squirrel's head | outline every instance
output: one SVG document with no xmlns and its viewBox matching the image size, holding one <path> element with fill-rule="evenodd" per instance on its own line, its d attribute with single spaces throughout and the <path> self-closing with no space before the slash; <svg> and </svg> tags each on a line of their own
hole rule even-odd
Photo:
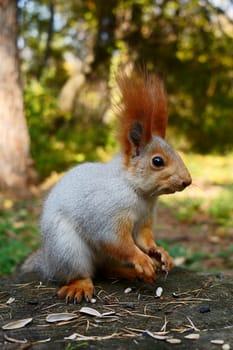
<svg viewBox="0 0 233 350">
<path fill-rule="evenodd" d="M 130 77 L 123 73 L 117 78 L 122 97 L 122 103 L 120 107 L 120 133 L 119 133 L 124 159 L 124 163 L 132 183 L 136 190 L 140 190 L 149 196 L 153 196 L 180 191 L 191 184 L 191 177 L 181 158 L 175 150 L 164 140 L 167 122 L 167 100 L 162 81 L 156 75 L 140 74 L 135 74 Z"/>
<path fill-rule="evenodd" d="M 128 163 L 126 166 L 128 175 L 134 187 L 146 195 L 151 196 L 157 196 L 163 194 L 173 193 L 177 191 L 182 191 L 192 183 L 191 177 L 183 161 L 179 155 L 164 139 L 159 136 L 153 136 L 149 144 L 142 147 L 140 147 L 140 142 L 137 134 L 137 140 L 132 139 L 132 150 L 134 150 Z"/>
</svg>

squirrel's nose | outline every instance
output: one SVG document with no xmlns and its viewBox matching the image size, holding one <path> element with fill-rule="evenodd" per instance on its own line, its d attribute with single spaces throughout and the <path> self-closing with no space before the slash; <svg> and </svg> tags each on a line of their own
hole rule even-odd
<svg viewBox="0 0 233 350">
<path fill-rule="evenodd" d="M 192 182 L 191 177 L 190 179 L 182 182 L 182 184 L 183 188 L 184 188 L 188 187 L 191 183 Z"/>
</svg>

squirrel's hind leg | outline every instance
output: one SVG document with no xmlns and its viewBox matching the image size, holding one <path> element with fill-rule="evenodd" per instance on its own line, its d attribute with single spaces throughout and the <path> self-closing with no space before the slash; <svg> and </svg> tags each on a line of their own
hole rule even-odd
<svg viewBox="0 0 233 350">
<path fill-rule="evenodd" d="M 148 278 L 139 273 L 138 272 L 133 266 L 131 267 L 122 265 L 118 264 L 120 265 L 115 265 L 106 269 L 102 269 L 100 273 L 106 277 L 110 278 L 123 279 L 131 281 L 131 282 L 138 278 L 141 279 L 142 279 L 148 283 L 152 283 L 154 281 L 154 277 L 153 279 L 148 277 Z"/>
<path fill-rule="evenodd" d="M 67 304 L 71 301 L 75 302 L 73 303 L 78 303 L 82 301 L 82 299 L 84 299 L 88 302 L 90 302 L 92 298 L 95 294 L 95 291 L 93 283 L 91 279 L 90 278 L 86 278 L 84 279 L 77 279 L 72 281 L 68 284 L 63 286 L 59 289 L 58 294 L 61 297 L 66 299 Z"/>
</svg>

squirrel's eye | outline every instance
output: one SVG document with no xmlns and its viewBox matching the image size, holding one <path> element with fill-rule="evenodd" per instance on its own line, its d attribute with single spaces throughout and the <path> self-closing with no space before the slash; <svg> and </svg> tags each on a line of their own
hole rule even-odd
<svg viewBox="0 0 233 350">
<path fill-rule="evenodd" d="M 159 156 L 156 156 L 152 158 L 152 165 L 155 167 L 160 168 L 158 167 L 162 167 L 164 166 L 164 162 L 163 158 Z"/>
</svg>

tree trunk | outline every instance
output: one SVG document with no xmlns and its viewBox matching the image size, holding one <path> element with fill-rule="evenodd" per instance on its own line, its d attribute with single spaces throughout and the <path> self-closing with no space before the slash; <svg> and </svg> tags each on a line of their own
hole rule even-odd
<svg viewBox="0 0 233 350">
<path fill-rule="evenodd" d="M 19 63 L 17 48 L 17 0 L 0 0 L 0 190 L 20 191 L 24 192 L 27 187 L 30 161 L 29 152 L 29 136 L 23 108 L 23 95 L 20 82 Z"/>
</svg>

